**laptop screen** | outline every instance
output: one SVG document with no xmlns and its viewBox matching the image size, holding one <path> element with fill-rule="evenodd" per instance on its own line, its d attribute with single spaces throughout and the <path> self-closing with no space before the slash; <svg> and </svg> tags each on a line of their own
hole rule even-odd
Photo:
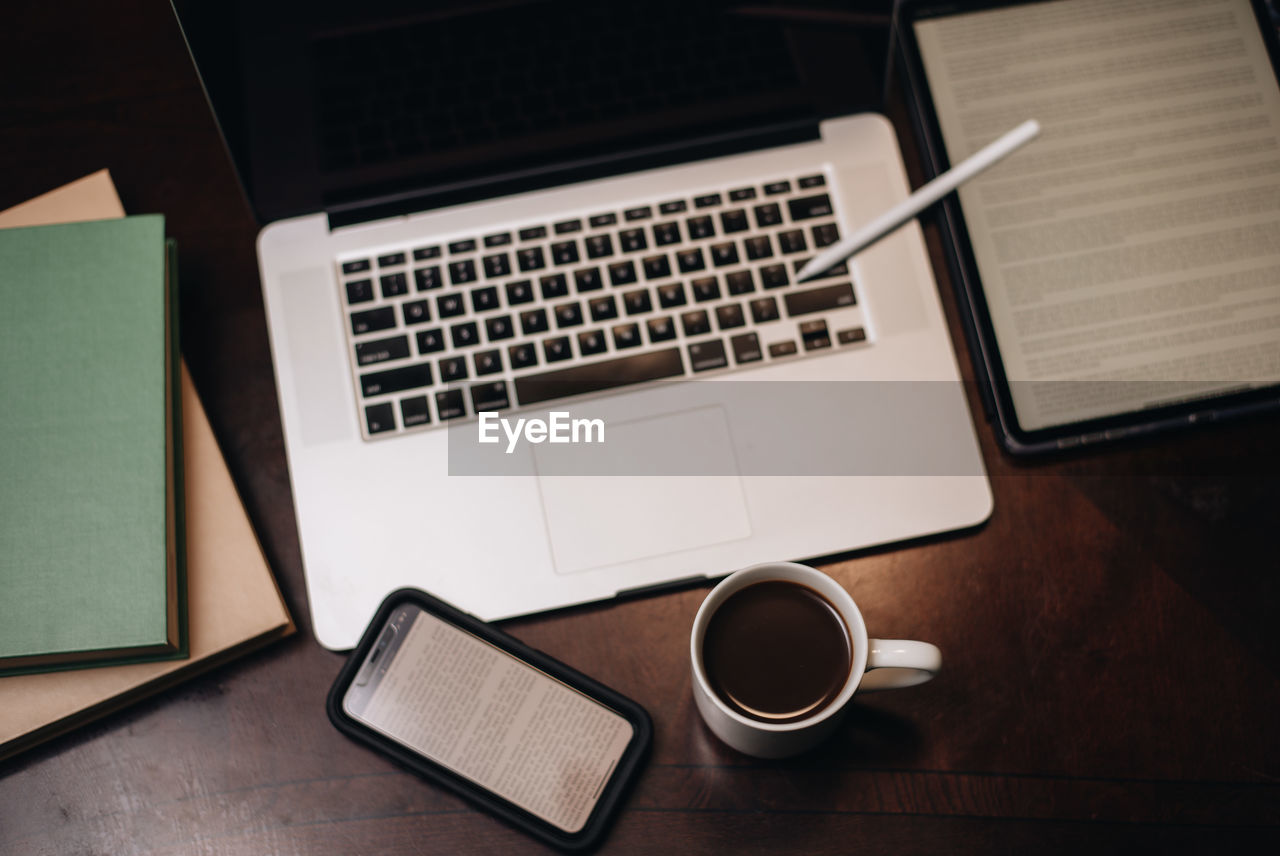
<svg viewBox="0 0 1280 856">
<path fill-rule="evenodd" d="M 585 0 L 523 0 L 417 3 L 393 0 L 213 4 L 196 0 L 174 0 L 180 21 L 243 184 L 261 223 L 325 209 L 334 222 L 350 222 L 459 202 L 760 145 L 761 134 L 782 141 L 813 136 L 822 105 L 815 101 L 784 4 L 767 8 L 682 0 L 606 3 Z"/>
</svg>

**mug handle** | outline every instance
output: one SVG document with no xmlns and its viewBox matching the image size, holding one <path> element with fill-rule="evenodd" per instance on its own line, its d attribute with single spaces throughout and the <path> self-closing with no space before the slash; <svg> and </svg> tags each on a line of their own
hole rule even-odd
<svg viewBox="0 0 1280 856">
<path fill-rule="evenodd" d="M 868 639 L 869 648 L 866 669 L 857 691 L 871 691 L 907 687 L 923 683 L 933 678 L 941 667 L 941 654 L 939 649 L 930 643 L 908 640 Z"/>
</svg>

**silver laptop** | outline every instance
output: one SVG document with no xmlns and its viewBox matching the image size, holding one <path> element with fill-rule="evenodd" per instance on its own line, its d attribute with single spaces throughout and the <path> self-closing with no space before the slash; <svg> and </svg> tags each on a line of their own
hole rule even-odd
<svg viewBox="0 0 1280 856">
<path fill-rule="evenodd" d="M 487 620 L 615 597 L 772 560 L 804 560 L 978 524 L 989 516 L 992 499 L 920 232 L 913 224 L 816 282 L 796 285 L 794 271 L 814 253 L 903 197 L 909 190 L 892 126 L 874 113 L 819 119 L 808 109 L 795 54 L 776 25 L 709 6 L 546 2 L 454 9 L 317 9 L 249 13 L 215 24 L 178 5 L 185 32 L 263 228 L 257 248 L 313 626 L 322 645 L 350 648 L 384 595 L 401 585 L 421 588 Z M 414 82 L 402 98 L 364 78 Z M 238 64 L 210 69 L 210 55 L 230 53 Z M 239 51 L 212 51 L 235 36 Z"/>
</svg>

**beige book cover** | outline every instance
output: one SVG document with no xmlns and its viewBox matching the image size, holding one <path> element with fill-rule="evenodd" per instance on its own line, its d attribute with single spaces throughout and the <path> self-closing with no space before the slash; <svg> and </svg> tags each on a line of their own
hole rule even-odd
<svg viewBox="0 0 1280 856">
<path fill-rule="evenodd" d="M 181 681 L 265 643 L 291 633 L 295 630 L 212 432 L 211 425 L 182 362 L 183 443 L 190 657 L 186 659 L 0 678 L 0 759 L 6 758 L 79 725 Z M 124 212 L 108 173 L 104 170 L 0 213 L 0 228 L 123 217 Z"/>
</svg>

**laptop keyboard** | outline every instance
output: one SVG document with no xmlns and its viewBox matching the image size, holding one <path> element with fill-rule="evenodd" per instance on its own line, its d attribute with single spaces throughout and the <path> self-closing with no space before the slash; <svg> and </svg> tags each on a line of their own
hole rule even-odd
<svg viewBox="0 0 1280 856">
<path fill-rule="evenodd" d="M 816 280 L 797 286 L 794 273 L 817 251 L 841 238 L 824 174 L 815 174 L 696 194 L 546 223 L 518 224 L 486 233 L 338 258 L 341 297 L 348 310 L 348 351 L 366 440 L 436 427 L 486 411 L 510 410 L 655 380 L 716 374 L 868 343 L 865 323 L 847 263 Z"/>
</svg>

